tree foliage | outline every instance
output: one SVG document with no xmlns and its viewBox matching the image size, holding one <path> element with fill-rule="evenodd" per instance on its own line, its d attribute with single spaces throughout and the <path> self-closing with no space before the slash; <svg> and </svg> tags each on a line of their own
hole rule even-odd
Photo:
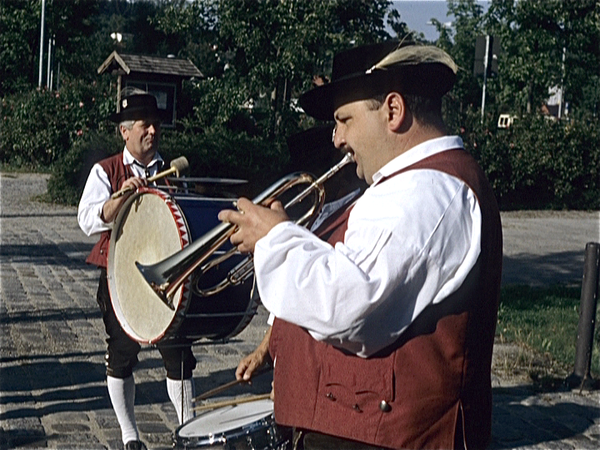
<svg viewBox="0 0 600 450">
<path fill-rule="evenodd" d="M 82 156 L 98 143 L 113 143 L 112 129 L 104 119 L 116 97 L 114 78 L 104 75 L 99 79 L 96 70 L 112 51 L 188 58 L 205 74 L 205 79 L 185 83 L 178 99 L 190 107 L 179 114 L 177 131 L 164 130 L 162 149 L 167 154 L 186 153 L 195 168 L 219 171 L 210 175 L 241 173 L 254 180 L 283 168 L 287 155 L 285 138 L 314 124 L 297 106 L 298 95 L 312 87 L 316 77 L 329 78 L 333 57 L 338 51 L 351 46 L 394 38 L 404 39 L 410 32 L 415 40 L 425 42 L 423 34 L 413 33 L 402 19 L 402 5 L 386 0 L 153 0 L 46 0 L 46 37 L 54 40 L 52 65 L 56 92 L 37 88 L 38 80 L 41 0 L 0 0 L 0 91 L 1 103 L 0 154 L 1 163 L 44 171 L 58 162 L 71 166 L 56 176 L 65 177 L 84 166 Z M 451 28 L 432 18 L 439 35 L 434 43 L 451 54 L 460 68 L 456 84 L 443 104 L 450 130 L 462 133 L 494 183 L 500 198 L 510 202 L 520 198 L 519 193 L 539 191 L 551 207 L 582 206 L 568 186 L 589 187 L 592 193 L 578 198 L 593 198 L 599 189 L 579 161 L 598 162 L 598 108 L 600 104 L 600 4 L 595 0 L 564 1 L 560 0 L 493 0 L 485 10 L 476 0 L 447 0 L 449 14 L 455 18 Z M 473 75 L 476 37 L 487 33 L 501 39 L 502 51 L 498 57 L 499 74 L 487 80 L 485 117 L 481 124 L 479 112 L 482 95 L 482 79 Z M 569 108 L 568 123 L 550 124 L 536 117 L 551 88 L 562 87 Z M 495 128 L 500 111 L 520 117 L 518 125 L 505 134 Z M 545 137 L 558 140 L 552 146 L 543 144 Z M 591 154 L 586 156 L 582 146 L 590 146 Z M 47 64 L 43 59 L 44 80 Z"/>
<path fill-rule="evenodd" d="M 329 74 L 332 57 L 341 47 L 384 39 L 389 36 L 385 29 L 384 17 L 390 2 L 383 0 L 367 2 L 359 0 L 333 0 L 326 2 L 315 2 L 307 0 L 277 1 L 228 0 L 219 2 L 219 37 L 225 53 L 230 55 L 230 65 L 236 79 L 245 87 L 248 99 L 256 103 L 266 111 L 267 119 L 265 130 L 267 136 L 279 136 L 299 120 L 291 108 L 291 101 L 311 86 L 313 75 Z"/>
<path fill-rule="evenodd" d="M 40 21 L 38 9 L 34 2 L 25 2 L 18 0 L 0 0 L 0 7 L 0 55 L 0 98 L 7 94 L 27 90 L 33 85 L 35 76 L 34 67 L 35 56 L 39 51 L 39 27 Z"/>
<path fill-rule="evenodd" d="M 500 59 L 500 77 L 498 103 L 513 105 L 511 110 L 517 113 L 530 113 L 539 108 L 547 99 L 549 88 L 563 86 L 565 98 L 575 110 L 586 110 L 596 114 L 600 100 L 600 96 L 597 88 L 600 75 L 600 4 L 595 0 L 583 0 L 575 2 L 567 2 L 560 0 L 528 1 L 496 0 L 490 4 L 486 19 L 488 32 L 501 37 L 503 49 Z"/>
</svg>

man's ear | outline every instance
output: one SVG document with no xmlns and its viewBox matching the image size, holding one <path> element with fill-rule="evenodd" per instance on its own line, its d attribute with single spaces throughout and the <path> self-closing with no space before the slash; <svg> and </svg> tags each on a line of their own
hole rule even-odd
<svg viewBox="0 0 600 450">
<path fill-rule="evenodd" d="M 119 130 L 124 141 L 125 140 L 126 142 L 127 138 L 127 133 L 128 129 L 125 127 L 121 125 L 119 125 Z"/>
<path fill-rule="evenodd" d="M 390 92 L 387 96 L 385 100 L 385 104 L 388 117 L 388 127 L 393 131 L 398 131 L 402 126 L 405 121 L 407 112 L 405 102 L 403 97 L 399 93 L 395 92 Z"/>
</svg>

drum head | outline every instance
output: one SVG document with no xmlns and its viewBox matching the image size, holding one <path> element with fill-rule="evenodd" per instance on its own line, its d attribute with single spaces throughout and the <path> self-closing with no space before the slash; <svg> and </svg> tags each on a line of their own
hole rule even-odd
<svg viewBox="0 0 600 450">
<path fill-rule="evenodd" d="M 261 400 L 230 406 L 223 407 L 208 411 L 180 426 L 177 432 L 177 436 L 185 439 L 198 438 L 205 440 L 211 440 L 223 435 L 227 436 L 236 434 L 236 430 L 241 430 L 262 419 L 269 416 L 273 413 L 273 402 L 270 400 Z"/>
<path fill-rule="evenodd" d="M 125 332 L 137 342 L 151 344 L 161 339 L 178 314 L 184 313 L 188 287 L 184 285 L 175 294 L 173 298 L 174 311 L 169 308 L 152 289 L 138 270 L 134 263 L 151 264 L 158 262 L 180 250 L 189 243 L 189 232 L 184 218 L 175 202 L 167 195 L 154 189 L 143 189 L 130 197 L 120 211 L 114 226 L 109 247 L 108 270 L 109 287 L 111 299 L 116 316 Z"/>
</svg>

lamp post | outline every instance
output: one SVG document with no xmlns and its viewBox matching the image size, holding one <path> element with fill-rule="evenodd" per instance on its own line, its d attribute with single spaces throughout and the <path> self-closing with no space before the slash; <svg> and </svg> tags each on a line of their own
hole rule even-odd
<svg viewBox="0 0 600 450">
<path fill-rule="evenodd" d="M 41 5 L 41 14 L 40 37 L 40 45 L 39 64 L 39 68 L 38 87 L 42 88 L 41 87 L 42 83 L 43 61 L 44 36 L 45 22 L 45 0 L 42 0 Z"/>
</svg>

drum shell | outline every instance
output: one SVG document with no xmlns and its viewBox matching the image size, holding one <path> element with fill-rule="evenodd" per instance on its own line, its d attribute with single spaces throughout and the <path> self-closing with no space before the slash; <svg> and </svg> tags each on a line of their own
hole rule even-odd
<svg viewBox="0 0 600 450">
<path fill-rule="evenodd" d="M 250 297 L 251 281 L 232 287 L 214 295 L 203 297 L 193 292 L 190 279 L 173 295 L 175 311 L 170 310 L 149 287 L 135 266 L 135 262 L 146 264 L 155 263 L 180 250 L 219 224 L 218 213 L 221 209 L 233 208 L 232 200 L 189 196 L 170 196 L 164 192 L 150 188 L 142 188 L 123 205 L 116 220 L 110 243 L 108 267 L 109 288 L 115 314 L 125 332 L 136 342 L 152 344 L 172 338 L 182 338 L 193 340 L 202 338 L 217 339 L 226 339 L 242 331 L 256 312 L 257 304 Z M 213 269 L 199 280 L 204 287 L 226 276 L 227 272 L 242 259 L 243 255 L 235 255 Z M 165 249 L 165 241 L 169 242 Z"/>
<path fill-rule="evenodd" d="M 257 303 L 250 298 L 252 278 L 242 284 L 231 286 L 216 294 L 205 297 L 197 294 L 192 285 L 191 290 L 192 299 L 186 312 L 186 320 L 174 334 L 194 339 L 200 338 L 221 339 L 226 339 L 240 333 L 256 313 Z M 183 210 L 187 218 L 202 217 L 203 220 L 188 220 L 188 224 L 192 237 L 192 242 L 221 223 L 216 215 L 223 209 L 234 209 L 232 199 L 219 199 L 189 196 L 175 196 L 174 199 Z M 192 284 L 198 282 L 199 287 L 211 287 L 224 279 L 228 272 L 246 257 L 239 254 L 231 257 L 206 273 L 201 275 L 196 271 L 192 276 Z M 223 251 L 228 250 L 231 246 L 225 245 Z"/>
</svg>

